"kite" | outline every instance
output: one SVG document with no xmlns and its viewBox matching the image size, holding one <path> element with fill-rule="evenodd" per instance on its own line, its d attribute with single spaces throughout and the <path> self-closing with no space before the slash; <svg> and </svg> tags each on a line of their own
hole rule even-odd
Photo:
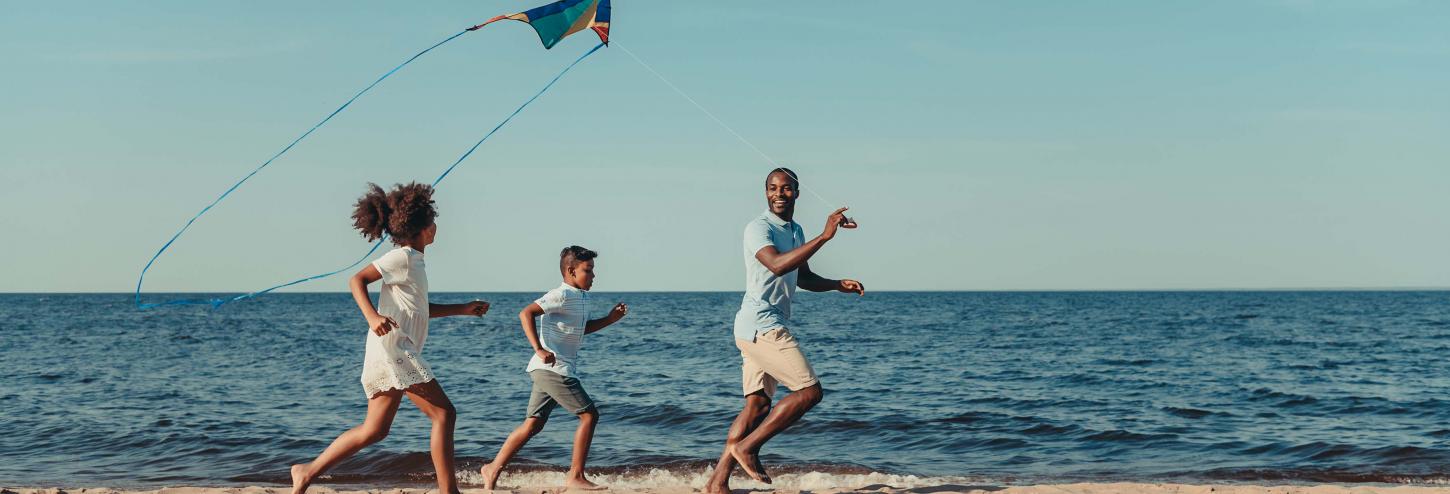
<svg viewBox="0 0 1450 494">
<path fill-rule="evenodd" d="M 500 20 L 517 20 L 530 24 L 537 32 L 545 48 L 550 49 L 563 38 L 587 28 L 596 32 L 604 44 L 608 44 L 608 37 L 610 14 L 610 5 L 608 0 L 564 0 L 516 14 L 498 16 L 467 30 L 473 31 Z"/>
<path fill-rule="evenodd" d="M 421 51 L 386 73 L 354 95 L 335 110 L 235 183 L 188 220 L 150 259 L 142 269 L 136 285 L 134 303 L 139 310 L 168 305 L 210 305 L 215 308 L 227 303 L 254 297 L 282 288 L 330 276 L 352 268 L 366 260 L 382 246 L 387 237 L 378 239 L 367 253 L 350 265 L 331 271 L 298 279 L 256 291 L 224 298 L 196 299 L 178 299 L 155 303 L 142 303 L 141 292 L 145 275 L 160 256 L 170 247 L 202 216 L 251 178 L 290 150 L 384 80 L 427 53 L 463 35 L 500 20 L 518 20 L 529 24 L 537 33 L 545 49 L 550 49 L 566 37 L 588 29 L 599 35 L 600 43 L 573 61 L 537 92 L 481 138 L 432 182 L 434 187 L 490 137 L 542 95 L 571 69 L 586 58 L 609 43 L 610 0 L 563 0 L 515 14 L 499 16 L 459 32 Z"/>
</svg>

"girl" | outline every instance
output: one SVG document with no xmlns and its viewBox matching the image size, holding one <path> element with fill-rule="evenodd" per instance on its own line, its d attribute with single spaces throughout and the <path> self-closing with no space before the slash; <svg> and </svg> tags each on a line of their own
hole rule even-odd
<svg viewBox="0 0 1450 494">
<path fill-rule="evenodd" d="M 431 304 L 428 300 L 428 286 L 424 263 L 424 249 L 434 241 L 437 229 L 431 186 L 415 183 L 397 185 L 388 193 L 371 183 L 368 192 L 358 200 L 352 215 L 355 226 L 369 242 L 388 234 L 398 246 L 359 271 L 349 281 L 350 290 L 369 327 L 361 381 L 369 402 L 364 423 L 343 433 L 312 462 L 291 466 L 292 494 L 302 494 L 318 476 L 364 447 L 382 440 L 387 434 L 404 394 L 432 421 L 430 449 L 438 481 L 439 493 L 458 494 L 454 470 L 453 436 L 456 412 L 421 355 L 430 317 L 461 315 L 483 316 L 490 305 L 481 301 L 459 304 Z M 367 291 L 367 285 L 382 279 L 378 308 L 374 308 Z"/>
</svg>

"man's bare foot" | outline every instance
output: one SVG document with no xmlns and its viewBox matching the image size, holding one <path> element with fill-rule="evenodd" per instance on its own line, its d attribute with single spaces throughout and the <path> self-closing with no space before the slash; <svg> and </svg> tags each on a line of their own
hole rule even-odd
<svg viewBox="0 0 1450 494">
<path fill-rule="evenodd" d="M 291 494 L 304 494 L 310 483 L 306 476 L 306 470 L 309 464 L 295 464 L 290 467 L 290 474 L 293 486 Z"/>
<path fill-rule="evenodd" d="M 566 482 L 565 489 L 570 490 L 598 491 L 607 489 L 607 487 L 598 485 L 586 479 L 582 474 L 576 477 L 570 476 Z"/>
<path fill-rule="evenodd" d="M 756 454 L 740 448 L 738 444 L 729 444 L 726 449 L 745 473 L 755 480 L 767 484 L 771 484 L 772 480 L 766 472 L 762 464 L 759 462 Z"/>
<path fill-rule="evenodd" d="M 502 469 L 495 468 L 492 463 L 490 463 L 485 465 L 481 468 L 480 473 L 484 480 L 484 488 L 488 490 L 494 490 L 496 487 L 496 483 Z"/>
</svg>

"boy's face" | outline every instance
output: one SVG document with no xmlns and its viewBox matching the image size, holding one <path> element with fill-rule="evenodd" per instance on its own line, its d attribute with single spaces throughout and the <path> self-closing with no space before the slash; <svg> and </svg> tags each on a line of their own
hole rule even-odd
<svg viewBox="0 0 1450 494">
<path fill-rule="evenodd" d="M 790 219 L 793 214 L 794 206 L 798 192 L 798 186 L 787 173 L 780 172 L 769 174 L 766 184 L 766 197 L 769 210 L 783 219 Z"/>
<path fill-rule="evenodd" d="M 565 280 L 568 284 L 582 290 L 590 290 L 595 277 L 594 270 L 595 264 L 593 260 L 578 263 L 566 273 Z"/>
</svg>

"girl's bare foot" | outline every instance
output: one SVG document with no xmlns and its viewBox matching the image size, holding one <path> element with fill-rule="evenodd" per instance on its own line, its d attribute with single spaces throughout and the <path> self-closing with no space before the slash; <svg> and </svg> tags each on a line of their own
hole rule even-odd
<svg viewBox="0 0 1450 494">
<path fill-rule="evenodd" d="M 291 494 L 303 494 L 309 486 L 310 480 L 306 478 L 306 470 L 309 464 L 295 464 L 290 467 L 290 475 L 292 480 L 293 486 Z"/>
<path fill-rule="evenodd" d="M 500 469 L 494 467 L 492 463 L 488 463 L 481 468 L 480 473 L 484 480 L 484 488 L 488 490 L 494 490 L 496 487 L 496 483 L 501 471 Z"/>
<path fill-rule="evenodd" d="M 605 490 L 608 488 L 596 484 L 588 480 L 581 474 L 577 476 L 570 476 L 566 482 L 565 490 L 573 490 L 596 491 Z"/>
</svg>

